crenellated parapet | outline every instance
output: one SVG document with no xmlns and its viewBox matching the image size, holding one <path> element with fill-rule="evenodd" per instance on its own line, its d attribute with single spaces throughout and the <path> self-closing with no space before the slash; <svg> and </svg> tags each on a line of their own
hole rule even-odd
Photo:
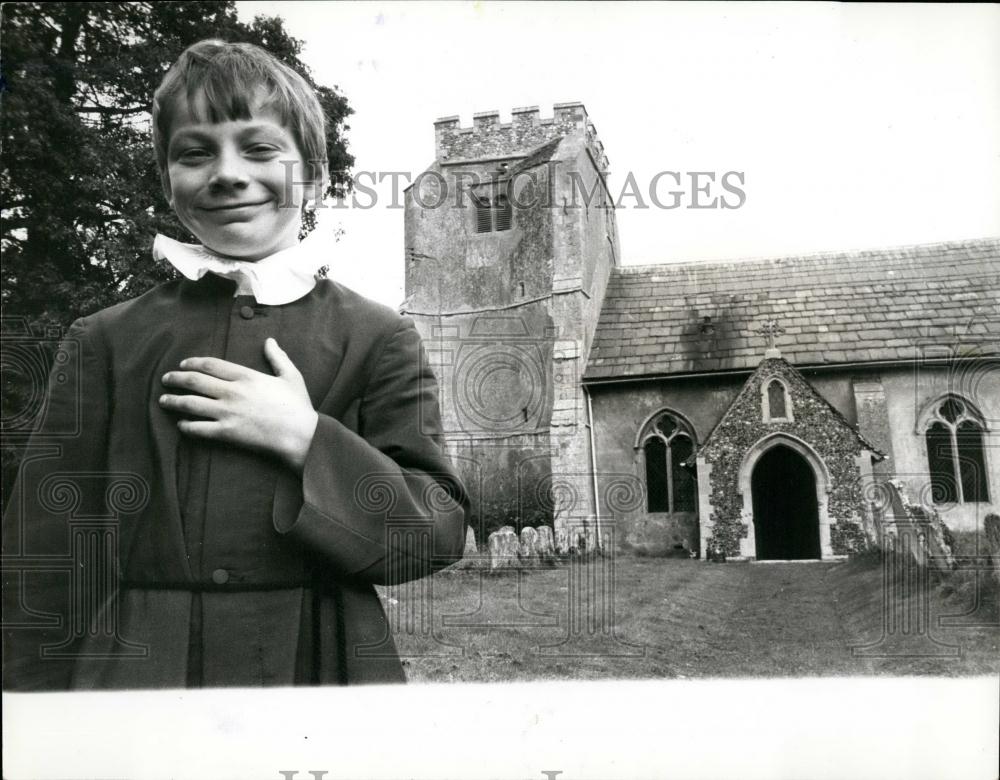
<svg viewBox="0 0 1000 780">
<path fill-rule="evenodd" d="M 439 119 L 435 122 L 436 159 L 443 163 L 468 160 L 504 158 L 523 155 L 552 139 L 575 133 L 582 133 L 597 166 L 604 172 L 609 164 L 603 146 L 583 104 L 578 102 L 555 104 L 552 118 L 541 118 L 539 106 L 513 108 L 511 123 L 501 123 L 499 111 L 490 111 L 474 114 L 472 127 L 461 127 L 459 116 L 452 116 Z"/>
</svg>

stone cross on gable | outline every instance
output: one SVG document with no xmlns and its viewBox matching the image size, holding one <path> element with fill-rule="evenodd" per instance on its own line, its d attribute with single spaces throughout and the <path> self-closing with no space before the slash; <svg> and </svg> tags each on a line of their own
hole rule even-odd
<svg viewBox="0 0 1000 780">
<path fill-rule="evenodd" d="M 776 320 L 766 320 L 758 332 L 759 332 L 767 336 L 769 340 L 769 349 L 776 349 L 776 337 L 784 332 L 784 328 L 782 328 Z"/>
</svg>

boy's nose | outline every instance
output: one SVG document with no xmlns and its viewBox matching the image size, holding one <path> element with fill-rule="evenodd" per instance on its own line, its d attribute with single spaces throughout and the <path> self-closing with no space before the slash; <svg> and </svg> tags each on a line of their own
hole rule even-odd
<svg viewBox="0 0 1000 780">
<path fill-rule="evenodd" d="M 237 188 L 248 186 L 248 177 L 243 162 L 239 155 L 223 153 L 218 156 L 208 184 L 214 189 Z"/>
</svg>

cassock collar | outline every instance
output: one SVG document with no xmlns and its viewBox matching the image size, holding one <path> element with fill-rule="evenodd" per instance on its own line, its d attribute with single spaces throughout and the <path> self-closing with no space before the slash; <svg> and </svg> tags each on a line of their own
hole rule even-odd
<svg viewBox="0 0 1000 780">
<path fill-rule="evenodd" d="M 258 303 L 266 305 L 281 305 L 300 299 L 311 291 L 319 279 L 327 277 L 332 241 L 319 234 L 320 230 L 315 230 L 298 244 L 257 261 L 244 261 L 221 257 L 202 245 L 182 243 L 160 234 L 156 236 L 153 246 L 154 259 L 168 262 L 187 279 L 196 281 L 208 273 L 237 281 L 236 295 L 253 295 Z"/>
</svg>

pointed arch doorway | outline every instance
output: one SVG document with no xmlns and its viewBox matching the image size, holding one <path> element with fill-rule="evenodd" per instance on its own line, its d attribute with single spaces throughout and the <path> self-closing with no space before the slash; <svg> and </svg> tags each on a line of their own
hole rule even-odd
<svg viewBox="0 0 1000 780">
<path fill-rule="evenodd" d="M 757 560 L 792 560 L 821 558 L 819 507 L 816 476 L 809 462 L 796 450 L 782 444 L 776 444 L 762 453 L 753 466 L 750 483 L 753 511 L 754 536 Z"/>
</svg>

